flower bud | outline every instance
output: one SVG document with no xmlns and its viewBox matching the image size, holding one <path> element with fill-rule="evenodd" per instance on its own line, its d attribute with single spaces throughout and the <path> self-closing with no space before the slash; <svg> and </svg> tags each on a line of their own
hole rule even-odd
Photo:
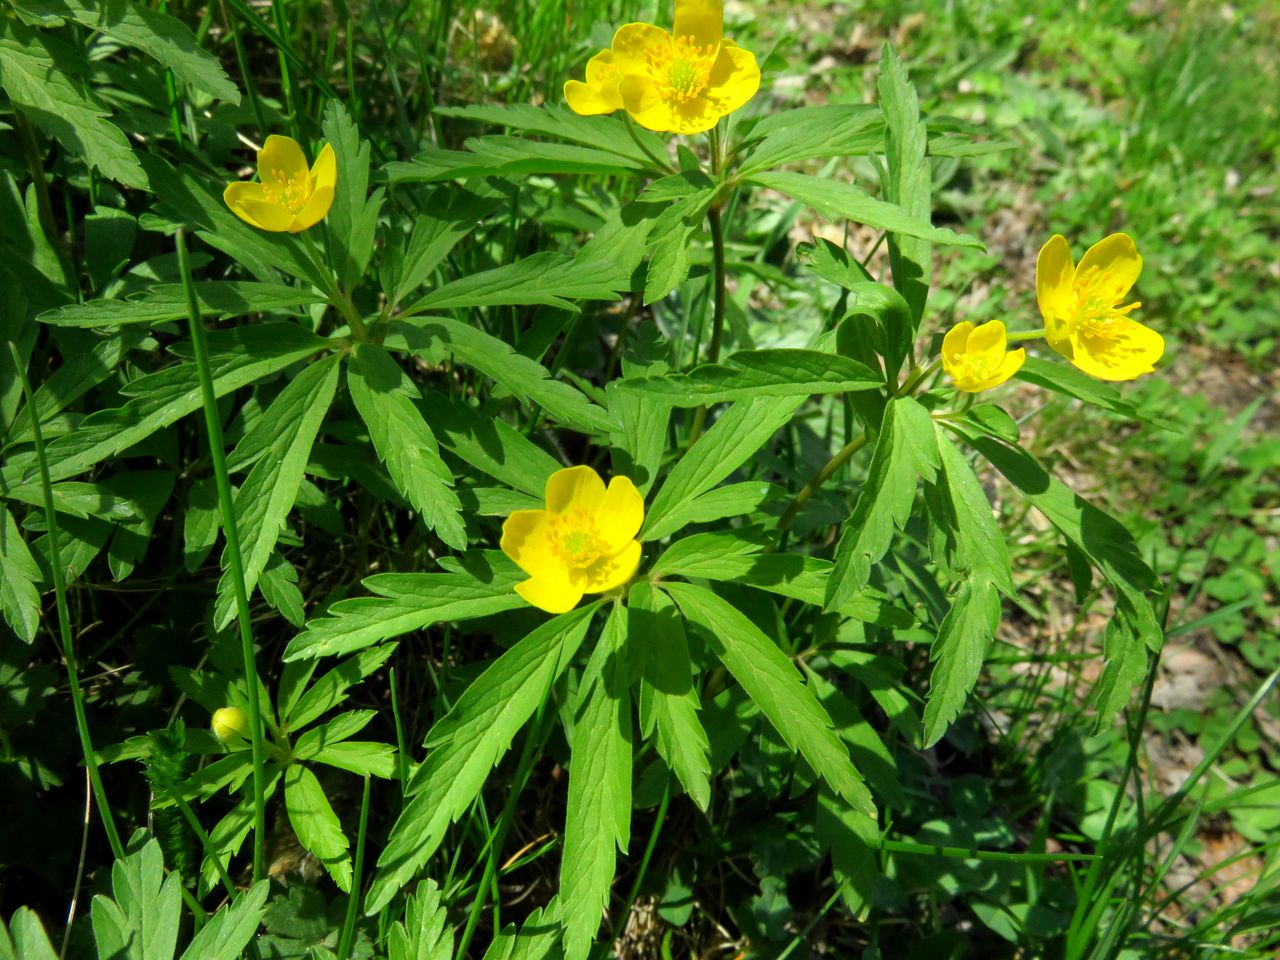
<svg viewBox="0 0 1280 960">
<path fill-rule="evenodd" d="M 250 733 L 248 719 L 241 709 L 229 706 L 219 709 L 213 714 L 211 722 L 211 729 L 217 739 L 224 744 L 248 737 Z"/>
</svg>

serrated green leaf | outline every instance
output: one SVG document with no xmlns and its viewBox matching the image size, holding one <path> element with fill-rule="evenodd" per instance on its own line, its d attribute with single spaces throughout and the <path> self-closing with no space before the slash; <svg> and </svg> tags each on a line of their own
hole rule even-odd
<svg viewBox="0 0 1280 960">
<path fill-rule="evenodd" d="M 928 748 L 936 744 L 959 713 L 978 678 L 988 649 L 1000 621 L 1000 598 L 994 583 L 976 575 L 962 586 L 942 624 L 931 649 L 931 659 L 934 663 L 924 715 L 924 746 Z"/>
<path fill-rule="evenodd" d="M 339 358 L 333 355 L 310 364 L 283 389 L 263 416 L 277 433 L 272 445 L 256 463 L 236 494 L 234 504 L 235 520 L 239 533 L 245 592 L 251 595 L 261 573 L 270 559 L 294 502 L 314 443 L 335 393 L 338 378 Z M 235 596 L 229 556 L 224 548 L 223 574 L 219 582 L 214 618 L 220 630 L 236 617 Z"/>
<path fill-rule="evenodd" d="M 744 159 L 740 173 L 745 176 L 789 164 L 817 158 L 863 155 L 878 147 L 882 141 L 884 124 L 878 107 L 865 104 L 829 104 L 771 112 L 758 122 L 748 135 L 748 141 L 755 141 Z"/>
<path fill-rule="evenodd" d="M 33 642 L 39 623 L 41 609 L 40 596 L 35 584 L 40 578 L 40 571 L 13 518 L 4 506 L 0 504 L 0 609 L 15 634 L 27 644 Z"/>
<path fill-rule="evenodd" d="M 782 426 L 790 420 L 792 414 L 804 401 L 805 397 L 762 397 L 748 401 L 740 401 L 731 406 L 685 454 L 671 471 L 646 512 L 645 523 L 640 535 L 641 540 L 659 539 L 677 531 L 689 522 L 688 511 L 693 500 L 709 490 L 757 453 Z"/>
<path fill-rule="evenodd" d="M 1074 398 L 1129 418 L 1173 429 L 1171 425 L 1144 415 L 1138 408 L 1113 387 L 1081 372 L 1071 365 L 1041 359 L 1027 354 L 1023 365 L 1015 375 L 1019 379 Z"/>
<path fill-rule="evenodd" d="M 384 168 L 389 183 L 437 182 L 478 177 L 509 177 L 534 174 L 562 174 L 635 175 L 645 172 L 650 165 L 601 149 L 577 145 L 541 142 L 506 136 L 489 136 L 467 140 L 465 150 L 429 150 L 419 154 L 410 162 L 390 162 Z"/>
<path fill-rule="evenodd" d="M 652 163 L 642 147 L 637 144 L 637 139 L 652 153 L 660 157 L 665 155 L 666 145 L 660 137 L 644 129 L 636 129 L 629 133 L 622 121 L 611 117 L 578 115 L 565 106 L 554 104 L 535 106 L 527 104 L 500 105 L 480 104 L 460 107 L 437 107 L 435 112 L 443 116 L 454 117 L 507 127 L 529 133 L 546 135 L 570 142 L 602 149 L 645 165 Z"/>
<path fill-rule="evenodd" d="M 409 800 L 395 824 L 378 862 L 378 871 L 364 903 L 367 915 L 378 912 L 408 881 L 438 848 L 448 827 L 469 808 L 491 770 L 509 747 L 514 737 L 542 701 L 583 640 L 598 603 L 593 603 L 552 619 L 525 637 L 488 667 L 457 700 L 448 714 L 434 725 L 426 740 L 427 756 L 407 786 Z"/>
<path fill-rule="evenodd" d="M 387 779 L 393 777 L 396 772 L 395 749 L 388 744 L 371 741 L 345 741 L 325 747 L 317 752 L 312 759 L 316 762 L 348 771 L 360 775 L 366 775 Z"/>
<path fill-rule="evenodd" d="M 375 233 L 383 192 L 380 188 L 370 198 L 368 190 L 370 143 L 360 141 L 359 132 L 339 100 L 330 100 L 325 108 L 321 129 L 329 145 L 333 147 L 339 172 L 333 203 L 326 218 L 331 254 L 336 260 L 338 278 L 343 290 L 353 290 L 363 277 L 373 250 Z"/>
<path fill-rule="evenodd" d="M 307 730 L 300 735 L 293 744 L 292 753 L 296 759 L 309 760 L 324 748 L 348 739 L 364 728 L 377 715 L 375 710 L 353 710 L 342 713 L 329 722 Z M 286 717 L 290 715 L 291 710 L 281 705 L 281 715 Z"/>
<path fill-rule="evenodd" d="M 365 423 L 378 458 L 385 464 L 396 487 L 420 514 L 428 527 L 436 532 L 454 550 L 466 550 L 467 538 L 458 497 L 453 488 L 453 478 L 448 467 L 441 458 L 435 436 L 413 401 L 419 396 L 417 388 L 391 356 L 380 345 L 366 343 L 355 346 L 348 369 L 347 384 L 357 410 Z"/>
<path fill-rule="evenodd" d="M 750 181 L 783 193 L 813 208 L 823 215 L 838 219 L 846 219 L 905 236 L 916 237 L 938 244 L 980 248 L 984 245 L 975 237 L 932 226 L 926 221 L 911 215 L 895 204 L 877 199 L 852 184 L 797 173 L 776 171 L 752 174 Z"/>
<path fill-rule="evenodd" d="M 263 880 L 240 892 L 230 904 L 220 909 L 195 935 L 182 955 L 180 960 L 238 960 L 257 932 L 264 913 L 267 896 L 270 890 L 270 881 Z"/>
<path fill-rule="evenodd" d="M 112 898 L 100 894 L 94 897 L 91 909 L 92 925 L 100 956 L 126 960 L 168 960 L 174 955 L 181 916 L 180 878 L 175 872 L 165 876 L 163 857 L 158 843 L 150 838 L 141 849 L 115 862 L 112 868 Z"/>
<path fill-rule="evenodd" d="M 541 500 L 544 494 L 547 478 L 561 466 L 552 456 L 500 419 L 484 416 L 467 404 L 430 391 L 426 397 L 422 410 L 440 444 L 468 465 L 513 488 Z"/>
<path fill-rule="evenodd" d="M 1117 618 L 1108 622 L 1104 637 L 1104 668 L 1095 685 L 1092 696 L 1095 712 L 1094 734 L 1105 731 L 1118 714 L 1127 704 L 1135 687 L 1144 681 L 1150 662 L 1150 655 L 1146 645 L 1134 632 L 1130 625 L 1122 619 Z"/>
<path fill-rule="evenodd" d="M 941 466 L 936 483 L 926 483 L 926 500 L 934 514 L 935 528 L 943 538 L 952 569 L 971 572 L 976 578 L 988 581 L 1005 594 L 1012 597 L 1016 593 L 1012 578 L 1012 567 L 1005 538 L 994 518 L 988 499 L 972 467 L 941 426 L 934 425 Z"/>
<path fill-rule="evenodd" d="M 429 212 L 416 219 L 394 291 L 387 291 L 393 304 L 399 304 L 404 298 L 426 282 L 437 267 L 459 241 L 474 229 L 479 220 L 495 209 L 502 200 L 501 193 L 476 192 L 458 188 L 439 188 L 440 192 L 431 197 L 427 205 Z"/>
<path fill-rule="evenodd" d="M 884 44 L 877 87 L 886 124 L 885 137 L 887 176 L 884 186 L 886 198 L 916 220 L 927 223 L 931 215 L 932 172 L 927 155 L 927 131 L 920 114 L 918 99 L 904 66 L 890 44 Z M 893 230 L 889 238 L 889 256 L 894 285 L 910 306 L 913 333 L 923 313 L 932 276 L 931 253 L 928 239 L 910 235 L 902 236 Z"/>
<path fill-rule="evenodd" d="M 884 367 L 889 373 L 889 379 L 896 384 L 903 361 L 911 353 L 916 325 L 911 308 L 899 292 L 883 284 L 871 282 L 855 282 L 846 288 L 852 295 L 852 300 L 837 330 L 837 349 L 841 354 L 860 360 L 878 370 L 881 366 L 876 357 L 877 353 L 884 358 Z M 878 335 L 868 344 L 866 320 L 871 320 Z"/>
<path fill-rule="evenodd" d="M 440 889 L 434 880 L 421 881 L 415 893 L 406 898 L 403 921 L 394 921 L 387 937 L 388 960 L 453 960 L 453 932 L 448 923 L 447 910 L 442 902 Z"/>
<path fill-rule="evenodd" d="M 347 892 L 351 889 L 352 870 L 349 852 L 349 842 L 331 805 L 315 775 L 302 763 L 292 763 L 287 769 L 284 782 L 284 799 L 289 821 L 300 844 L 323 864 L 341 891 Z"/>
<path fill-rule="evenodd" d="M 623 661 L 627 632 L 627 612 L 622 606 L 615 604 L 583 677 L 573 709 L 575 723 L 565 820 L 565 835 L 559 894 L 566 960 L 585 960 L 599 926 L 615 873 L 617 850 L 625 851 L 629 841 L 631 808 L 632 726 L 629 684 Z"/>
<path fill-rule="evenodd" d="M 884 384 L 883 377 L 855 360 L 815 350 L 793 349 L 771 349 L 739 352 L 727 358 L 723 364 L 704 364 L 694 368 L 689 374 L 672 374 L 661 377 L 623 379 L 619 385 L 623 389 L 644 391 L 677 407 L 688 407 L 767 396 L 785 397 L 818 395 L 881 388 Z"/>
<path fill-rule="evenodd" d="M 0 950 L 8 946 L 3 941 L 10 933 L 13 941 L 12 946 L 14 951 L 7 960 L 58 960 L 58 955 L 49 940 L 39 916 L 32 910 L 24 906 L 15 911 L 10 921 L 8 935 L 4 930 L 3 920 L 0 920 Z"/>
<path fill-rule="evenodd" d="M 282 726 L 291 731 L 298 731 L 317 718 L 342 703 L 349 688 L 380 668 L 394 652 L 396 644 L 387 644 L 374 649 L 365 651 L 342 662 L 313 682 L 297 700 L 296 706 L 281 717 Z"/>
<path fill-rule="evenodd" d="M 184 286 L 177 284 L 159 284 L 128 300 L 105 299 L 60 307 L 40 315 L 37 321 L 54 326 L 90 328 L 134 324 L 152 324 L 187 319 L 188 309 Z M 279 284 L 244 281 L 207 281 L 194 284 L 202 315 L 222 318 L 264 312 L 294 311 L 301 306 L 326 302 L 323 295 Z"/>
<path fill-rule="evenodd" d="M 702 218 L 715 195 L 715 187 L 706 187 L 663 206 L 654 221 L 645 243 L 649 259 L 642 303 L 647 305 L 662 299 L 686 279 L 690 268 L 690 248 L 694 238 L 702 231 Z"/>
<path fill-rule="evenodd" d="M 39 33 L 15 25 L 9 27 L 8 35 L 0 35 L 0 83 L 14 105 L 21 108 L 27 119 L 108 178 L 138 189 L 148 188 L 148 179 L 122 131 L 108 120 L 109 112 L 102 107 L 61 68 L 52 50 Z"/>
<path fill-rule="evenodd" d="M 709 742 L 698 716 L 700 701 L 693 684 L 693 672 L 686 635 L 677 611 L 668 596 L 644 582 L 632 587 L 628 597 L 628 636 L 644 638 L 642 672 L 639 700 L 641 727 L 646 737 L 656 734 L 655 741 L 658 751 L 699 808 L 707 811 L 710 798 Z"/>
<path fill-rule="evenodd" d="M 668 582 L 661 585 L 674 598 L 688 620 L 701 626 L 710 647 L 748 694 L 790 748 L 799 752 L 813 769 L 847 802 L 870 818 L 877 816 L 873 802 L 847 751 L 834 732 L 832 721 L 805 685 L 792 662 L 754 623 L 721 597 L 704 588 L 689 584 Z"/>
<path fill-rule="evenodd" d="M 899 397 L 889 403 L 865 481 L 853 512 L 843 525 L 835 556 L 835 567 L 827 586 L 826 609 L 837 609 L 868 584 L 872 565 L 886 553 L 891 543 L 895 528 L 901 529 L 909 518 L 915 498 L 917 478 L 934 479 L 939 462 L 932 418 L 926 409 L 910 397 Z"/>
</svg>

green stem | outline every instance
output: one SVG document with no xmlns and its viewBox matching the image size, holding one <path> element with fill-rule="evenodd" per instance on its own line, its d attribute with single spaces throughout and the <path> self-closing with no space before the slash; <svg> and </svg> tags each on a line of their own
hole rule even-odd
<svg viewBox="0 0 1280 960">
<path fill-rule="evenodd" d="M 925 380 L 939 369 L 941 365 L 941 358 L 937 357 L 924 366 L 918 368 L 908 376 L 899 389 L 895 392 L 893 396 L 909 396 L 915 394 Z"/>
<path fill-rule="evenodd" d="M 1045 328 L 1040 328 L 1035 330 L 1010 332 L 1006 333 L 1006 340 L 1011 343 L 1043 338 L 1046 334 Z"/>
<path fill-rule="evenodd" d="M 670 783 L 664 790 L 649 838 L 641 860 L 637 874 L 631 886 L 623 908 L 618 915 L 618 920 L 613 927 L 608 943 L 604 944 L 601 955 L 615 942 L 624 929 L 638 895 L 657 844 L 660 830 L 665 821 L 670 799 Z"/>
<path fill-rule="evenodd" d="M 789 530 L 798 511 L 829 478 L 868 442 L 868 435 L 864 432 L 852 440 L 829 460 L 823 467 L 793 498 L 779 519 L 777 529 L 780 534 Z"/>
<path fill-rule="evenodd" d="M 714 302 L 711 338 L 708 347 L 706 363 L 718 362 L 721 348 L 726 308 L 726 274 L 723 226 L 719 208 L 713 206 L 707 213 L 712 242 L 713 260 L 713 274 L 712 278 Z M 707 407 L 703 405 L 697 408 L 690 433 L 689 446 L 693 445 L 701 436 L 707 414 Z"/>
<path fill-rule="evenodd" d="M 624 109 L 623 117 L 626 128 L 633 141 L 648 158 L 662 171 L 666 173 L 671 173 L 673 169 L 669 161 L 660 158 L 652 152 L 648 145 L 642 141 L 629 114 Z"/>
<path fill-rule="evenodd" d="M 360 895 L 370 797 L 370 778 L 367 773 L 363 779 L 363 790 L 353 874 L 344 923 L 341 934 L 338 952 L 339 960 L 348 960 L 354 940 L 355 926 Z"/>
<path fill-rule="evenodd" d="M 64 576 L 59 546 L 59 535 L 50 477 L 40 421 L 25 366 L 15 344 L 9 342 L 9 349 L 31 417 L 32 430 L 42 487 L 52 572 L 62 648 L 79 738 L 93 793 L 102 815 L 103 823 L 114 856 L 118 861 L 126 855 L 118 833 L 97 764 L 86 717 L 74 651 Z"/>
<path fill-rule="evenodd" d="M 1073 853 L 1018 853 L 924 844 L 885 839 L 880 842 L 880 849 L 892 852 L 926 856 L 935 856 L 958 859 L 1016 863 L 1050 863 L 1074 861 L 1096 861 L 1100 857 L 1095 854 Z"/>
<path fill-rule="evenodd" d="M 52 204 L 38 145 L 33 130 L 21 110 L 13 106 L 14 125 L 23 149 L 35 192 L 38 222 L 62 269 L 67 288 L 73 296 L 78 296 L 78 282 L 67 250 L 54 220 Z"/>
<path fill-rule="evenodd" d="M 260 684 L 256 668 L 241 548 L 225 454 L 224 442 L 214 389 L 204 328 L 192 277 L 184 230 L 179 229 L 176 234 L 176 244 L 180 271 L 187 301 L 193 355 L 198 375 L 223 528 L 227 546 L 226 553 L 236 600 L 251 734 L 253 765 L 252 784 L 254 806 L 253 881 L 257 882 L 265 877 L 265 747 L 259 692 Z"/>
</svg>

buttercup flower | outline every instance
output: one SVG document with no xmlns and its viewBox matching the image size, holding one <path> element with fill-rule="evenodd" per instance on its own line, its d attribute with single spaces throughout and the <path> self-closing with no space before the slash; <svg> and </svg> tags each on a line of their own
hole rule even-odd
<svg viewBox="0 0 1280 960">
<path fill-rule="evenodd" d="M 610 48 L 596 55 L 588 63 L 585 82 L 570 80 L 564 86 L 566 101 L 575 112 L 586 115 L 608 113 L 623 107 L 639 124 L 653 131 L 692 134 L 709 130 L 722 118 L 747 103 L 759 89 L 760 71 L 753 54 L 723 37 L 723 6 L 721 0 L 676 0 L 673 33 L 648 23 L 627 23 L 616 32 Z"/>
<path fill-rule="evenodd" d="M 993 320 L 976 327 L 972 322 L 966 321 L 957 324 L 945 335 L 941 352 L 943 367 L 960 391 L 973 393 L 993 388 L 1008 380 L 1020 369 L 1025 360 L 1025 349 L 1019 348 L 1011 351 L 1007 349 L 1006 327 L 1002 321 Z"/>
<path fill-rule="evenodd" d="M 331 145 L 325 144 L 310 169 L 300 145 L 290 137 L 271 135 L 258 154 L 259 181 L 241 181 L 229 184 L 224 191 L 224 200 L 235 214 L 250 225 L 268 231 L 297 233 L 315 225 L 326 216 L 332 204 L 337 180 L 336 158 Z"/>
<path fill-rule="evenodd" d="M 1040 249 L 1036 271 L 1037 301 L 1045 322 L 1046 338 L 1052 347 L 1084 372 L 1107 381 L 1126 381 L 1154 371 L 1154 364 L 1164 353 L 1164 342 L 1160 334 L 1127 316 L 1142 305 L 1138 302 L 1124 303 L 1143 266 L 1132 237 L 1118 232 L 1102 239 L 1087 251 L 1078 265 L 1074 265 L 1067 240 L 1061 235 L 1055 235 Z"/>
<path fill-rule="evenodd" d="M 558 470 L 548 478 L 545 490 L 546 510 L 517 510 L 504 521 L 501 549 L 531 577 L 516 585 L 516 591 L 529 603 L 554 615 L 573 609 L 585 593 L 601 593 L 620 587 L 632 578 L 639 564 L 641 549 L 636 537 L 644 517 L 643 499 L 628 477 L 613 476 L 607 489 L 599 475 L 590 467 L 580 466 Z"/>
<path fill-rule="evenodd" d="M 243 711 L 235 707 L 223 707 L 214 712 L 211 721 L 211 729 L 217 739 L 222 743 L 248 737 L 250 733 L 248 720 Z"/>
</svg>

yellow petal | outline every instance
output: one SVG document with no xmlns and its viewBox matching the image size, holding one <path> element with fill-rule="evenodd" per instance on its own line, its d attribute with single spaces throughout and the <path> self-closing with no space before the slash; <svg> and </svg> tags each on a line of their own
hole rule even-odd
<svg viewBox="0 0 1280 960">
<path fill-rule="evenodd" d="M 550 530 L 547 511 L 543 510 L 521 510 L 513 512 L 504 522 L 500 547 L 505 554 L 531 576 L 555 569 L 561 569 L 564 565 L 553 549 L 549 538 Z"/>
<path fill-rule="evenodd" d="M 962 321 L 951 328 L 944 337 L 941 351 L 944 364 L 950 373 L 950 365 L 955 363 L 966 350 L 969 337 L 974 328 L 974 324 L 969 321 Z"/>
<path fill-rule="evenodd" d="M 966 352 L 972 354 L 992 354 L 1004 356 L 1007 346 L 1006 328 L 1001 320 L 991 320 L 976 327 L 969 335 L 966 346 Z"/>
<path fill-rule="evenodd" d="M 319 187 L 312 195 L 303 209 L 295 215 L 293 221 L 288 229 L 290 233 L 297 233 L 314 225 L 326 216 L 332 206 L 335 191 L 332 185 Z"/>
<path fill-rule="evenodd" d="M 237 182 L 228 185 L 224 192 L 224 200 L 232 211 L 243 221 L 257 228 L 273 232 L 284 232 L 288 230 L 294 215 L 284 206 L 266 200 L 262 185 L 257 182 Z"/>
<path fill-rule="evenodd" d="M 586 466 L 576 466 L 556 471 L 548 478 L 545 489 L 547 512 L 552 516 L 563 513 L 571 509 L 583 511 L 588 517 L 595 517 L 605 497 L 605 485 L 594 469 Z"/>
<path fill-rule="evenodd" d="M 643 498 L 630 479 L 624 476 L 616 476 L 611 479 L 600 508 L 596 516 L 596 530 L 612 552 L 617 552 L 636 536 L 643 522 L 644 512 Z"/>
<path fill-rule="evenodd" d="M 641 546 L 638 541 L 632 540 L 614 556 L 598 560 L 585 571 L 584 593 L 602 593 L 620 587 L 633 577 L 641 560 Z"/>
<path fill-rule="evenodd" d="M 584 592 L 582 588 L 571 583 L 567 577 L 544 576 L 537 576 L 516 585 L 515 590 L 528 603 L 548 613 L 559 614 L 573 609 L 581 599 Z"/>
<path fill-rule="evenodd" d="M 338 176 L 335 153 L 331 145 L 326 143 L 319 153 L 310 171 L 310 179 L 313 192 L 328 187 L 331 191 L 336 188 Z"/>
<path fill-rule="evenodd" d="M 1068 351 L 1065 355 L 1070 356 L 1070 337 L 1066 319 L 1072 296 L 1071 288 L 1075 270 L 1068 243 L 1062 235 L 1056 234 L 1045 243 L 1039 253 L 1036 266 L 1036 287 L 1038 304 L 1046 329 L 1046 338 L 1052 347 L 1060 352 Z"/>
<path fill-rule="evenodd" d="M 685 129 L 686 123 L 663 97 L 656 82 L 646 75 L 628 74 L 620 80 L 619 91 L 624 107 L 632 118 L 647 129 L 657 132 L 671 132 L 675 133 L 692 132 Z M 710 122 L 702 129 L 709 129 L 719 119 L 712 115 Z M 700 103 L 705 110 L 705 101 L 690 101 Z"/>
<path fill-rule="evenodd" d="M 710 74 L 707 95 L 715 104 L 715 111 L 721 116 L 725 116 L 746 104 L 758 92 L 761 76 L 759 67 L 753 54 L 725 40 Z"/>
<path fill-rule="evenodd" d="M 1117 318 L 1110 321 L 1106 337 L 1085 336 L 1080 334 L 1073 335 L 1074 355 L 1071 360 L 1076 367 L 1091 375 L 1107 381 L 1128 381 L 1154 371 L 1154 365 L 1164 353 L 1164 341 L 1160 334 L 1139 322 L 1126 318 Z"/>
<path fill-rule="evenodd" d="M 615 67 L 622 73 L 633 72 L 647 63 L 651 52 L 670 50 L 673 38 L 664 30 L 651 24 L 635 22 L 623 25 L 615 32 L 610 49 L 613 55 Z"/>
<path fill-rule="evenodd" d="M 1000 368 L 997 384 L 1005 382 L 1014 376 L 1021 368 L 1025 362 L 1026 352 L 1024 348 L 1018 348 L 1007 354 Z"/>
<path fill-rule="evenodd" d="M 1143 262 L 1131 237 L 1123 233 L 1115 233 L 1094 244 L 1085 254 L 1076 269 L 1080 275 L 1095 266 L 1106 281 L 1107 292 L 1113 295 L 1116 302 L 1124 298 L 1140 276 Z"/>
<path fill-rule="evenodd" d="M 304 153 L 298 143 L 288 136 L 271 135 L 267 139 L 263 147 L 258 153 L 258 174 L 261 181 L 281 189 L 289 180 L 299 180 L 306 181 L 310 173 Z"/>
<path fill-rule="evenodd" d="M 564 96 L 570 108 L 579 115 L 596 115 L 612 113 L 622 106 L 621 98 L 618 94 L 616 82 L 608 91 L 576 80 L 569 80 L 564 85 Z"/>
<path fill-rule="evenodd" d="M 718 0 L 676 0 L 675 7 L 673 36 L 678 37 L 692 37 L 697 45 L 703 47 L 713 46 L 721 41 L 723 30 L 723 4 Z"/>
</svg>

